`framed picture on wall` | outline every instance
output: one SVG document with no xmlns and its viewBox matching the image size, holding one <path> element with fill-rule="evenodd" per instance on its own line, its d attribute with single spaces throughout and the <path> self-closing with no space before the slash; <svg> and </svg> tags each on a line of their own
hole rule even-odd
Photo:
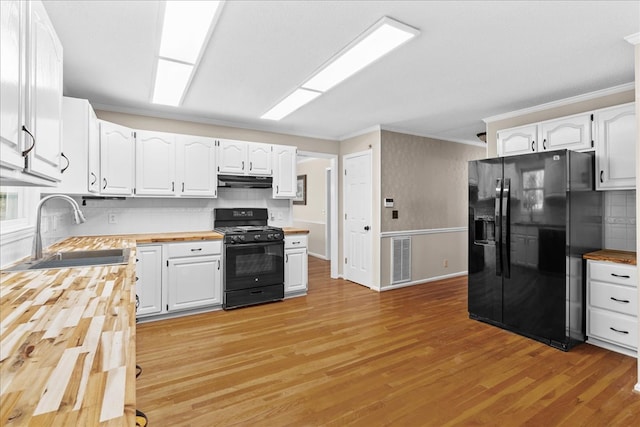
<svg viewBox="0 0 640 427">
<path fill-rule="evenodd" d="M 293 205 L 307 205 L 306 199 L 307 191 L 307 175 L 298 175 L 297 178 L 296 196 L 293 200 Z"/>
</svg>

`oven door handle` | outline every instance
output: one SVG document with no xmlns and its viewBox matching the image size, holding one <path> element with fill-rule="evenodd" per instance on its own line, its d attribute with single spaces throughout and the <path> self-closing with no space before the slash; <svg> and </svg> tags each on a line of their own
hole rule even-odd
<svg viewBox="0 0 640 427">
<path fill-rule="evenodd" d="M 253 243 L 231 244 L 227 244 L 226 247 L 227 250 L 232 249 L 239 249 L 257 247 L 272 246 L 279 245 L 284 246 L 284 242 L 285 241 L 281 240 L 279 241 L 275 241 L 259 242 Z"/>
</svg>

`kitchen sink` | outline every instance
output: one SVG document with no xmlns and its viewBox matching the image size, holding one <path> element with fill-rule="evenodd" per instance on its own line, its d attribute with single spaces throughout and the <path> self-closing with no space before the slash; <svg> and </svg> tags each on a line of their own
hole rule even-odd
<svg viewBox="0 0 640 427">
<path fill-rule="evenodd" d="M 6 269 L 4 271 L 17 271 L 34 270 L 92 266 L 126 264 L 129 258 L 130 248 L 116 249 L 78 251 L 57 252 L 35 261 L 31 260 Z"/>
</svg>

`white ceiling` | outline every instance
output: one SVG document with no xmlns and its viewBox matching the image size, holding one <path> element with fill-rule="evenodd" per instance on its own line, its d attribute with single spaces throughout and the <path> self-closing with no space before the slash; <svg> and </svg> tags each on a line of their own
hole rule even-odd
<svg viewBox="0 0 640 427">
<path fill-rule="evenodd" d="M 640 31 L 640 1 L 241 1 L 227 0 L 182 107 L 157 106 L 150 103 L 163 6 L 161 1 L 54 1 L 44 3 L 64 47 L 64 95 L 86 98 L 100 108 L 338 140 L 375 126 L 459 142 L 477 142 L 475 134 L 485 130 L 484 118 L 634 81 L 634 49 L 623 37 Z M 385 14 L 422 31 L 419 36 L 279 122 L 260 120 L 260 116 L 305 80 L 320 66 Z"/>
</svg>

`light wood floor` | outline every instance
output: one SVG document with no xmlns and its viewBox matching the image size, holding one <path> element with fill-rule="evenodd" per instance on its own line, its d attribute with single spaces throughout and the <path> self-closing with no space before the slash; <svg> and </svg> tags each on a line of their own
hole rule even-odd
<svg viewBox="0 0 640 427">
<path fill-rule="evenodd" d="M 585 344 L 567 353 L 467 318 L 466 277 L 379 293 L 343 280 L 330 280 L 328 263 L 309 257 L 310 284 L 308 296 L 265 305 L 137 325 L 137 358 L 144 370 L 137 382 L 137 406 L 149 416 L 149 426 L 318 426 L 323 425 L 396 426 L 491 425 L 570 426 L 640 426 L 640 394 L 631 392 L 637 379 L 635 359 Z"/>
</svg>

